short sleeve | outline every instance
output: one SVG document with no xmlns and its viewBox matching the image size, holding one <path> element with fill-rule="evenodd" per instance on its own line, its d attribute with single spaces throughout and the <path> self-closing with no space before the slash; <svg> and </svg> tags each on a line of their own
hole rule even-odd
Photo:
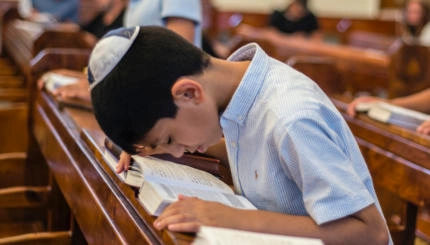
<svg viewBox="0 0 430 245">
<path fill-rule="evenodd" d="M 338 132 L 329 126 L 326 120 L 319 120 L 306 118 L 302 118 L 290 124 L 281 138 L 280 150 L 282 159 L 296 184 L 303 194 L 303 200 L 306 210 L 313 219 L 319 224 L 335 220 L 352 214 L 359 211 L 375 202 L 374 198 L 365 184 L 366 178 L 370 176 L 367 171 L 363 173 L 363 162 L 357 159 L 358 163 L 351 159 L 348 147 L 344 144 L 341 135 L 342 131 Z"/>
</svg>

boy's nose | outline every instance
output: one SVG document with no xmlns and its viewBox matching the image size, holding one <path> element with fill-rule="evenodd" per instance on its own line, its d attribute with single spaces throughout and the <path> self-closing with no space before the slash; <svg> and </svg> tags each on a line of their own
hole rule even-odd
<svg viewBox="0 0 430 245">
<path fill-rule="evenodd" d="M 185 147 L 181 145 L 175 145 L 170 148 L 170 152 L 169 153 L 173 156 L 177 158 L 179 158 L 183 156 L 185 149 Z"/>
</svg>

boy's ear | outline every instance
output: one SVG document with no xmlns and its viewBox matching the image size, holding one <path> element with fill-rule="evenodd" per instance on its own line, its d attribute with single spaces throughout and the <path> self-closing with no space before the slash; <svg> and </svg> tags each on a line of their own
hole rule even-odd
<svg viewBox="0 0 430 245">
<path fill-rule="evenodd" d="M 200 103 L 203 99 L 203 97 L 204 93 L 202 85 L 198 82 L 194 80 L 187 78 L 179 78 L 174 84 L 171 89 L 171 91 L 173 98 L 176 102 L 183 101 L 192 101 L 195 103 Z"/>
</svg>

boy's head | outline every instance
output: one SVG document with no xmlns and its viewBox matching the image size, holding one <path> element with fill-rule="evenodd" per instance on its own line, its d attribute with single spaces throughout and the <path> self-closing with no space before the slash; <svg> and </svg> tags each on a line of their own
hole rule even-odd
<svg viewBox="0 0 430 245">
<path fill-rule="evenodd" d="M 88 67 L 88 78 L 91 85 L 91 97 L 96 118 L 106 135 L 126 151 L 133 154 L 137 153 L 135 144 L 139 143 L 161 118 L 175 118 L 177 109 L 172 93 L 172 87 L 180 77 L 202 74 L 204 68 L 209 65 L 209 58 L 206 54 L 178 35 L 162 27 L 135 27 L 117 29 L 106 34 L 97 44 L 91 54 Z"/>
</svg>

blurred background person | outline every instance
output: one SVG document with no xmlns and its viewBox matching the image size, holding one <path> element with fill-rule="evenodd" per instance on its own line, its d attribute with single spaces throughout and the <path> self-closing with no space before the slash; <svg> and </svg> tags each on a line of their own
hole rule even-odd
<svg viewBox="0 0 430 245">
<path fill-rule="evenodd" d="M 307 0 L 293 0 L 284 10 L 276 10 L 270 15 L 267 27 L 263 28 L 258 28 L 243 24 L 238 27 L 237 33 L 247 39 L 263 39 L 267 40 L 290 36 L 313 39 L 316 40 L 321 40 L 322 36 L 319 30 L 318 18 L 308 9 Z"/>
<path fill-rule="evenodd" d="M 399 35 L 401 36 L 404 41 L 408 42 L 417 43 L 423 45 L 430 46 L 430 24 L 429 26 L 430 10 L 428 4 L 422 0 L 408 0 L 405 4 L 403 9 L 402 18 L 400 25 Z"/>
</svg>

